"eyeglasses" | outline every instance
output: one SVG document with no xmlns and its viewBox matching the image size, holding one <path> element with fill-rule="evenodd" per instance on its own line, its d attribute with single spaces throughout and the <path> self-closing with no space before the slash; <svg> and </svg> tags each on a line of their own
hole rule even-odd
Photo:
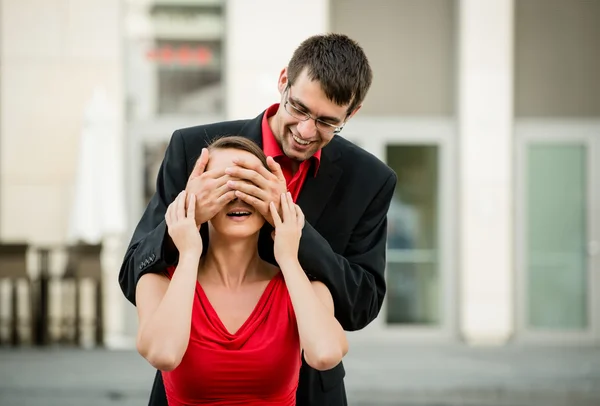
<svg viewBox="0 0 600 406">
<path fill-rule="evenodd" d="M 318 131 L 323 134 L 328 135 L 338 135 L 342 130 L 345 124 L 345 122 L 338 126 L 333 124 L 328 123 L 318 118 L 313 117 L 311 114 L 291 104 L 289 99 L 290 95 L 290 87 L 288 86 L 286 90 L 288 93 L 288 97 L 284 104 L 285 111 L 296 119 L 302 121 L 306 121 L 310 119 L 315 120 L 315 125 Z"/>
</svg>

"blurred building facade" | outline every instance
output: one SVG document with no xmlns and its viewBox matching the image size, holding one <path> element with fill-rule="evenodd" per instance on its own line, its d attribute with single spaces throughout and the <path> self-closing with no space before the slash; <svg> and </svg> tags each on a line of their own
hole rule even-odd
<svg viewBox="0 0 600 406">
<path fill-rule="evenodd" d="M 104 240 L 105 332 L 109 346 L 131 346 L 136 329 L 135 310 L 121 296 L 116 280 L 124 249 L 151 193 L 166 144 L 175 128 L 221 120 L 253 117 L 278 100 L 276 80 L 297 45 L 309 35 L 330 31 L 346 33 L 361 43 L 370 59 L 376 77 L 362 109 L 341 133 L 391 166 L 398 175 L 398 187 L 390 209 L 386 300 L 379 318 L 353 338 L 369 340 L 465 342 L 501 345 L 511 341 L 600 344 L 600 80 L 600 2 L 581 0 L 303 0 L 79 0 L 1 0 L 2 46 L 0 57 L 0 168 L 0 240 L 25 241 L 39 245 L 61 246 L 68 242 L 84 108 L 98 87 L 105 90 L 116 125 L 114 131 L 120 141 L 111 150 L 119 159 L 127 222 L 124 231 L 108 232 Z M 53 273 L 61 273 L 61 255 L 52 264 Z"/>
</svg>

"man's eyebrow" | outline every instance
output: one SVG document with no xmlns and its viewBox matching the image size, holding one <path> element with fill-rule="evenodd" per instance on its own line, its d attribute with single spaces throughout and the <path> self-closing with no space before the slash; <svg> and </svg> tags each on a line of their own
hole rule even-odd
<svg viewBox="0 0 600 406">
<path fill-rule="evenodd" d="M 302 109 L 312 115 L 312 113 L 309 108 L 305 105 L 299 100 L 292 96 L 292 97 L 289 98 L 293 101 L 293 103 L 297 105 Z M 321 117 L 317 117 L 317 119 L 324 121 L 332 121 L 338 123 L 342 121 L 344 121 L 336 117 L 327 116 L 323 116 Z"/>
</svg>

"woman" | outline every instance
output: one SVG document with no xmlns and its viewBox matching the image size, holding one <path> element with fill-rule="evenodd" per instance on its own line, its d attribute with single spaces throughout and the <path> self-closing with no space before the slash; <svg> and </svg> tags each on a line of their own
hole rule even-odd
<svg viewBox="0 0 600 406">
<path fill-rule="evenodd" d="M 169 269 L 168 275 L 146 274 L 139 279 L 136 297 L 139 321 L 137 348 L 141 355 L 162 372 L 169 405 L 294 405 L 302 352 L 308 365 L 320 370 L 326 370 L 338 365 L 348 348 L 344 331 L 335 318 L 332 297 L 326 286 L 319 282 L 310 282 L 298 262 L 297 254 L 305 217 L 288 193 L 281 195 L 281 217 L 272 202 L 271 213 L 275 222 L 274 253 L 279 268 L 259 259 L 258 248 L 259 231 L 266 220 L 250 206 L 236 199 L 230 203 L 209 222 L 209 247 L 204 247 L 195 222 L 195 195 L 187 196 L 183 190 L 168 208 L 165 216 L 169 234 L 179 252 L 179 261 L 176 269 Z M 259 161 L 267 168 L 266 159 L 260 147 L 241 136 L 219 138 L 210 147 L 210 159 L 207 170 L 222 170 L 233 165 L 233 159 L 241 157 Z"/>
</svg>

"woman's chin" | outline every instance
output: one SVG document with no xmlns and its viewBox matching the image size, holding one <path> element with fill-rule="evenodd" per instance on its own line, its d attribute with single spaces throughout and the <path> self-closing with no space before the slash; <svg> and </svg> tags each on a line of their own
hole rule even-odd
<svg viewBox="0 0 600 406">
<path fill-rule="evenodd" d="M 250 224 L 241 224 L 230 224 L 220 228 L 219 230 L 216 230 L 219 235 L 219 238 L 223 239 L 232 240 L 248 239 L 253 237 L 257 235 L 260 231 L 262 225 Z"/>
<path fill-rule="evenodd" d="M 249 237 L 259 231 L 265 222 L 263 217 L 256 213 L 253 213 L 247 216 L 230 216 L 221 214 L 216 216 L 210 223 L 215 232 L 221 236 L 229 238 L 230 237 L 240 238 Z"/>
</svg>

